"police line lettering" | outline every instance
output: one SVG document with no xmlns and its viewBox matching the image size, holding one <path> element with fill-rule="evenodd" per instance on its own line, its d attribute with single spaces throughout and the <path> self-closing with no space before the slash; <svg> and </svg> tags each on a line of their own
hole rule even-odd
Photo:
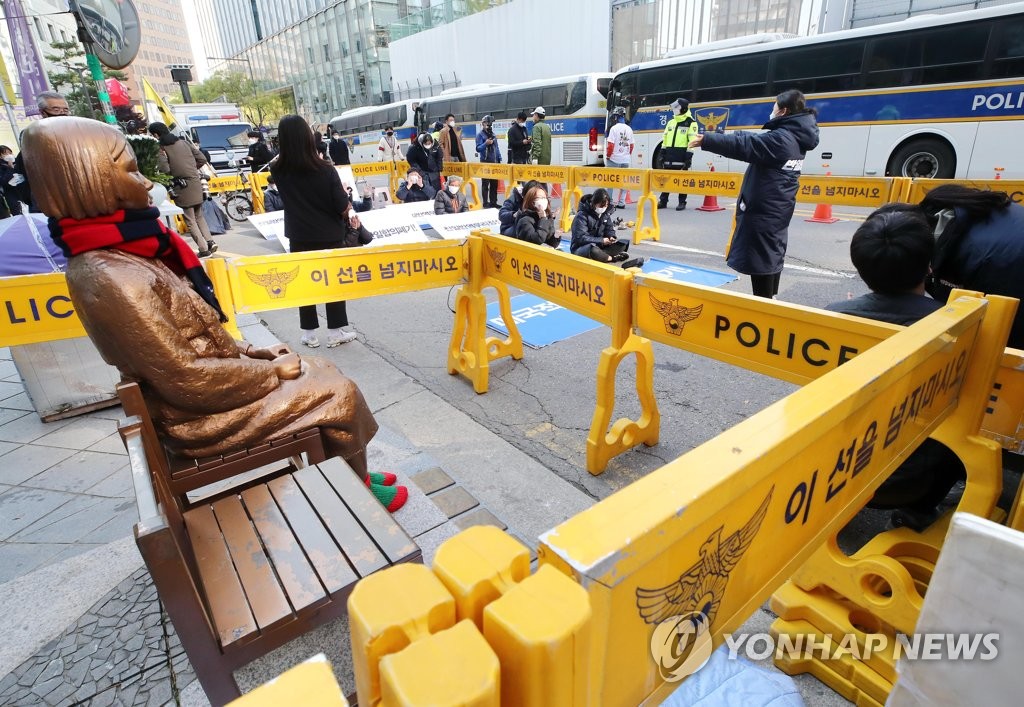
<svg viewBox="0 0 1024 707">
<path fill-rule="evenodd" d="M 858 352 L 857 348 L 841 344 L 837 353 L 827 358 L 820 357 L 832 353 L 831 346 L 824 340 L 812 337 L 802 341 L 798 340 L 796 333 L 778 333 L 774 327 L 769 327 L 765 333 L 755 323 L 747 321 L 741 322 L 733 329 L 732 321 L 724 315 L 716 315 L 715 326 L 715 338 L 720 339 L 722 334 L 732 331 L 738 343 L 745 348 L 763 348 L 768 354 L 782 356 L 791 360 L 799 356 L 808 364 L 816 367 L 825 366 L 830 363 L 829 358 L 833 358 L 836 366 L 852 359 Z"/>
<path fill-rule="evenodd" d="M 39 304 L 35 298 L 30 297 L 27 301 L 29 311 L 27 312 L 10 300 L 4 301 L 8 319 L 11 324 L 19 324 L 31 321 L 39 322 L 43 319 Z M 70 298 L 64 295 L 54 295 L 43 303 L 44 310 L 49 316 L 58 319 L 64 319 L 72 316 L 74 312 L 72 307 L 57 309 L 57 303 L 71 304 Z"/>
</svg>

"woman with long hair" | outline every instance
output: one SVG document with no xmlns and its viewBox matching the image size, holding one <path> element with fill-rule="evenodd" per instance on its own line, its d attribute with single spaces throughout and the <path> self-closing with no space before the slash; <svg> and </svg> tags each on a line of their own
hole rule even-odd
<svg viewBox="0 0 1024 707">
<path fill-rule="evenodd" d="M 539 186 L 534 186 L 527 191 L 524 197 L 522 207 L 516 215 L 515 238 L 538 245 L 547 245 L 554 248 L 559 247 L 560 239 L 555 233 L 554 213 L 550 210 L 548 195 L 545 189 Z"/>
<path fill-rule="evenodd" d="M 304 252 L 345 247 L 349 221 L 355 218 L 355 212 L 334 166 L 319 156 L 312 131 L 304 119 L 297 115 L 289 115 L 282 118 L 278 126 L 279 154 L 269 165 L 284 207 L 284 228 L 292 252 Z M 345 301 L 336 301 L 325 304 L 328 330 L 326 346 L 330 348 L 355 340 L 356 333 L 344 329 L 349 325 Z M 313 349 L 321 344 L 316 333 L 320 326 L 315 305 L 299 307 L 300 326 L 303 331 L 301 343 Z"/>
<path fill-rule="evenodd" d="M 883 213 L 893 211 L 909 211 L 926 220 L 936 239 L 930 274 L 925 283 L 926 290 L 938 301 L 945 302 L 954 288 L 1024 299 L 1024 206 L 1013 202 L 1007 194 L 951 184 L 933 188 L 919 204 L 888 204 L 871 215 L 869 221 Z M 1018 307 L 1007 345 L 1016 348 L 1024 348 L 1024 307 Z"/>
<path fill-rule="evenodd" d="M 727 250 L 727 263 L 734 270 L 750 276 L 754 295 L 769 298 L 777 295 L 788 242 L 788 227 L 794 211 L 802 164 L 806 152 L 818 146 L 819 135 L 815 117 L 816 111 L 806 106 L 804 95 L 799 90 L 791 89 L 778 94 L 768 121 L 763 125 L 764 133 L 737 131 L 722 134 L 710 132 L 699 135 L 690 142 L 689 148 L 700 147 L 706 151 L 749 163 L 743 179 L 736 209 L 734 232 Z"/>
<path fill-rule="evenodd" d="M 195 146 L 173 134 L 163 122 L 153 122 L 148 127 L 149 133 L 159 141 L 161 149 L 157 170 L 171 175 L 176 183 L 170 191 L 175 204 L 183 210 L 183 216 L 189 231 L 198 248 L 198 257 L 207 257 L 217 250 L 217 246 L 213 239 L 203 212 L 204 192 L 199 169 L 208 164 L 206 158 Z"/>
</svg>

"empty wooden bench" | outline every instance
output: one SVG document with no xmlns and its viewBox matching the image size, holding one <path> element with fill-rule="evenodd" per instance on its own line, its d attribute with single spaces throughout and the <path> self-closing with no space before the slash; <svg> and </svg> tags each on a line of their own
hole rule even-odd
<svg viewBox="0 0 1024 707">
<path fill-rule="evenodd" d="M 163 454 L 163 449 L 151 449 L 145 441 L 143 420 L 136 416 L 123 421 L 119 429 L 129 454 L 141 521 L 135 527 L 136 542 L 163 603 L 200 682 L 213 706 L 224 704 L 240 695 L 232 671 L 345 612 L 347 598 L 358 579 L 399 562 L 422 561 L 419 548 L 343 461 L 336 457 L 298 470 L 291 467 L 190 504 L 172 486 L 169 471 L 148 461 Z"/>
</svg>

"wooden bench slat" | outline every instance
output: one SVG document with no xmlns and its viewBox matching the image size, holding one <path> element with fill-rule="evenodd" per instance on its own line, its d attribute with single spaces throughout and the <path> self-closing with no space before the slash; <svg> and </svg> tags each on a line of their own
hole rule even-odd
<svg viewBox="0 0 1024 707">
<path fill-rule="evenodd" d="M 397 563 L 421 551 L 382 504 L 376 499 L 359 478 L 343 461 L 336 457 L 320 463 L 319 468 L 323 474 L 371 537 L 374 539 L 391 563 Z"/>
<path fill-rule="evenodd" d="M 363 577 L 389 564 L 386 558 L 340 498 L 316 466 L 311 466 L 295 472 L 293 476 L 330 532 L 335 542 L 340 546 L 359 575 Z M 370 493 L 364 486 L 362 491 Z M 352 474 L 351 470 L 346 469 L 347 473 Z"/>
<path fill-rule="evenodd" d="M 184 520 L 200 574 L 203 579 L 203 588 L 221 644 L 227 646 L 257 631 L 257 624 L 252 614 L 219 527 L 210 506 L 200 506 L 185 513 Z"/>
<path fill-rule="evenodd" d="M 269 482 L 268 487 L 317 573 L 323 586 L 332 594 L 356 581 L 358 577 L 346 558 L 325 527 L 291 475 L 285 475 Z"/>
<path fill-rule="evenodd" d="M 286 592 L 293 608 L 297 611 L 312 605 L 326 598 L 326 594 L 315 572 L 266 485 L 262 484 L 242 491 L 241 496 L 244 504 L 250 515 L 265 549 L 272 561 L 278 577 Z"/>
<path fill-rule="evenodd" d="M 257 624 L 262 631 L 282 620 L 291 616 L 291 608 L 248 516 L 238 496 L 230 496 L 211 504 Z"/>
</svg>

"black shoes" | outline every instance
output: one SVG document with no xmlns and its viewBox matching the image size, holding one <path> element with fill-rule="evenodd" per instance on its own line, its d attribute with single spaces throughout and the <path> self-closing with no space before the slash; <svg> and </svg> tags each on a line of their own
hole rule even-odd
<svg viewBox="0 0 1024 707">
<path fill-rule="evenodd" d="M 637 268 L 641 267 L 644 264 L 645 260 L 643 257 L 636 257 L 626 261 L 622 263 L 621 267 L 624 269 Z"/>
<path fill-rule="evenodd" d="M 625 204 L 618 204 L 614 207 L 617 209 L 624 209 L 626 208 Z"/>
<path fill-rule="evenodd" d="M 677 211 L 681 211 L 686 209 L 687 207 L 685 203 L 679 203 L 675 209 Z"/>
<path fill-rule="evenodd" d="M 622 262 L 628 260 L 629 256 L 627 252 L 622 252 L 612 256 L 612 262 Z"/>
<path fill-rule="evenodd" d="M 663 202 L 659 200 L 657 207 L 659 210 L 667 208 L 667 201 Z"/>
<path fill-rule="evenodd" d="M 212 254 L 218 250 L 218 245 L 212 240 L 207 240 L 207 251 Z"/>
</svg>

